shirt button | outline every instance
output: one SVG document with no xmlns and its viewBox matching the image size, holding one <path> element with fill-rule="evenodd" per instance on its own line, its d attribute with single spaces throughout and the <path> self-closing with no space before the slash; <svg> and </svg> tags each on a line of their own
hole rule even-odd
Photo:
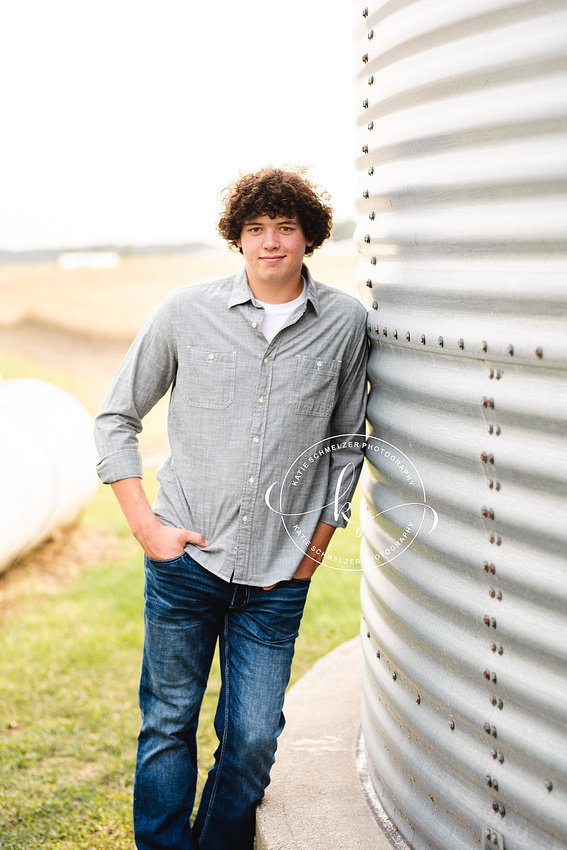
<svg viewBox="0 0 567 850">
<path fill-rule="evenodd" d="M 322 361 L 318 361 L 317 363 L 317 367 L 320 368 L 321 368 L 323 364 Z"/>
<path fill-rule="evenodd" d="M 264 365 L 266 365 L 269 361 L 267 357 L 265 357 L 263 361 Z"/>
<path fill-rule="evenodd" d="M 252 322 L 252 326 L 253 328 L 257 328 L 258 326 L 257 322 Z"/>
<path fill-rule="evenodd" d="M 214 359 L 214 354 L 210 353 L 208 356 L 210 361 Z"/>
<path fill-rule="evenodd" d="M 254 477 L 252 476 L 250 476 L 248 480 L 248 482 L 252 484 L 253 482 L 254 484 Z"/>
<path fill-rule="evenodd" d="M 253 442 L 257 444 L 258 442 L 259 444 L 259 436 L 258 438 L 257 436 L 253 438 Z"/>
<path fill-rule="evenodd" d="M 248 518 L 245 514 L 242 518 L 242 520 L 245 524 L 248 520 Z"/>
<path fill-rule="evenodd" d="M 262 404 L 264 403 L 264 401 L 263 397 L 260 397 L 258 400 L 259 403 Z"/>
</svg>

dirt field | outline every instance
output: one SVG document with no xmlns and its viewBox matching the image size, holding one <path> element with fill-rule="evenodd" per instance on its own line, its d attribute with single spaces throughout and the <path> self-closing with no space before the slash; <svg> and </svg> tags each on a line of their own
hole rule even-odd
<svg viewBox="0 0 567 850">
<path fill-rule="evenodd" d="M 152 311 L 170 291 L 186 285 L 234 273 L 242 264 L 241 256 L 227 251 L 222 253 L 125 258 L 115 268 L 62 270 L 56 263 L 0 266 L 0 351 L 23 356 L 69 377 L 67 386 L 94 415 L 113 376 L 134 337 Z M 352 293 L 357 257 L 320 252 L 308 261 L 310 269 L 317 279 Z M 146 418 L 140 444 L 146 463 L 154 467 L 164 458 L 166 450 L 166 416 L 167 400 L 163 400 Z"/>
<path fill-rule="evenodd" d="M 206 255 L 179 255 L 123 259 L 116 268 L 62 270 L 54 263 L 0 266 L 0 349 L 31 357 L 57 369 L 70 370 L 91 379 L 102 377 L 109 381 L 137 332 L 151 312 L 170 291 L 189 284 L 231 274 L 241 266 L 241 256 L 228 252 Z M 321 253 L 308 262 L 314 277 L 351 292 L 357 257 Z"/>
</svg>

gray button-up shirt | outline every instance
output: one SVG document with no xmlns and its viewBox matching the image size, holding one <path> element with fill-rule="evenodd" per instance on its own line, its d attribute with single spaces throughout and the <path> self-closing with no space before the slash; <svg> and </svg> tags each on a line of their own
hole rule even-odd
<svg viewBox="0 0 567 850">
<path fill-rule="evenodd" d="M 104 399 L 96 419 L 95 436 L 100 457 L 98 472 L 103 483 L 144 475 L 137 439 L 145 415 L 171 387 L 168 426 L 171 453 L 157 472 L 160 487 L 153 508 L 161 523 L 201 532 L 211 544 L 204 549 L 188 543 L 186 550 L 204 567 L 224 579 L 262 587 L 291 577 L 300 563 L 318 521 L 344 527 L 363 457 L 364 419 L 366 395 L 366 311 L 355 298 L 315 281 L 303 266 L 307 285 L 306 302 L 298 307 L 269 344 L 261 332 L 263 310 L 249 288 L 245 268 L 235 276 L 174 290 L 160 305 L 137 336 Z"/>
</svg>

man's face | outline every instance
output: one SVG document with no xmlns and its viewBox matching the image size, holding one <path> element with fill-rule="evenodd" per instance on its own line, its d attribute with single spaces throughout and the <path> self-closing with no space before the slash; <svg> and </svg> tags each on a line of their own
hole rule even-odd
<svg viewBox="0 0 567 850">
<path fill-rule="evenodd" d="M 299 282 L 304 255 L 307 246 L 311 246 L 313 242 L 308 242 L 297 219 L 281 216 L 273 219 L 266 215 L 255 218 L 244 225 L 238 245 L 244 254 L 250 284 L 258 283 L 264 286 L 268 284 L 277 285 Z"/>
</svg>

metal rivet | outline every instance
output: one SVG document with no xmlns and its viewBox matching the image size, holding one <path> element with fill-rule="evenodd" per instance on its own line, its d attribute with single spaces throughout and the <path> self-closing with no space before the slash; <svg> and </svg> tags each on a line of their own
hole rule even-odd
<svg viewBox="0 0 567 850">
<path fill-rule="evenodd" d="M 490 620 L 490 626 L 495 629 L 496 629 L 497 626 L 496 621 L 494 617 L 493 616 Z"/>
<path fill-rule="evenodd" d="M 502 752 L 498 752 L 497 759 L 500 764 L 504 763 L 504 756 Z"/>
<path fill-rule="evenodd" d="M 502 645 L 499 645 L 497 649 L 498 654 L 502 656 L 504 651 Z"/>
<path fill-rule="evenodd" d="M 373 211 L 372 210 L 369 214 L 369 218 L 370 220 L 374 220 L 375 218 L 375 212 Z"/>
<path fill-rule="evenodd" d="M 480 346 L 482 351 L 485 352 L 487 351 L 487 343 L 486 341 L 482 341 Z"/>
<path fill-rule="evenodd" d="M 392 676 L 393 681 L 396 681 L 397 679 L 397 675 L 395 671 L 394 673 L 393 671 Z"/>
<path fill-rule="evenodd" d="M 537 349 L 536 347 L 535 353 L 538 358 L 542 358 L 543 357 L 543 353 L 542 348 L 538 347 Z"/>
<path fill-rule="evenodd" d="M 374 129 L 374 122 L 372 121 L 370 121 L 367 126 L 368 130 L 371 131 Z"/>
<path fill-rule="evenodd" d="M 494 428 L 494 433 L 497 437 L 498 436 L 501 434 L 501 429 L 499 425 L 496 425 Z"/>
<path fill-rule="evenodd" d="M 372 304 L 372 308 L 373 310 L 377 310 L 378 309 L 378 305 L 377 301 L 373 301 Z"/>
<path fill-rule="evenodd" d="M 368 85 L 370 86 L 374 84 L 374 76 L 372 75 L 368 77 Z"/>
<path fill-rule="evenodd" d="M 371 637 L 371 633 L 369 632 L 367 632 L 367 638 L 370 638 Z"/>
<path fill-rule="evenodd" d="M 409 342 L 411 338 L 410 332 L 408 330 L 405 334 L 405 340 Z"/>
<path fill-rule="evenodd" d="M 460 350 L 464 349 L 464 341 L 461 337 L 458 341 L 458 346 Z"/>
<path fill-rule="evenodd" d="M 378 649 L 376 653 L 376 656 L 379 660 L 381 657 L 381 651 Z"/>
<path fill-rule="evenodd" d="M 493 598 L 495 597 L 495 589 L 491 587 L 488 592 L 490 597 Z"/>
<path fill-rule="evenodd" d="M 398 337 L 398 333 L 397 329 L 394 329 L 393 334 L 393 336 L 397 341 Z"/>
<path fill-rule="evenodd" d="M 365 109 L 369 107 L 369 100 L 366 98 L 365 98 L 362 103 L 363 108 Z"/>
<path fill-rule="evenodd" d="M 487 670 L 486 669 L 483 673 L 483 677 L 488 680 L 489 678 L 490 680 L 490 672 Z"/>
<path fill-rule="evenodd" d="M 494 653 L 496 652 L 497 648 L 496 644 L 493 641 L 490 645 L 490 650 Z"/>
<path fill-rule="evenodd" d="M 485 723 L 483 727 L 483 728 L 486 733 L 490 733 L 490 725 L 489 723 Z"/>
<path fill-rule="evenodd" d="M 498 781 L 497 779 L 493 779 L 492 786 L 495 791 L 498 791 Z"/>
<path fill-rule="evenodd" d="M 492 726 L 490 729 L 490 733 L 492 737 L 496 739 L 497 737 L 497 731 L 495 726 Z"/>
<path fill-rule="evenodd" d="M 480 511 L 482 516 L 485 517 L 487 516 L 487 508 L 484 506 L 483 506 Z"/>
<path fill-rule="evenodd" d="M 368 7 L 365 7 L 362 11 L 362 15 L 364 18 L 368 17 L 369 12 Z"/>
<path fill-rule="evenodd" d="M 490 679 L 495 685 L 497 681 L 497 676 L 495 672 L 492 672 L 490 675 Z"/>
<path fill-rule="evenodd" d="M 373 265 L 375 265 L 377 264 L 377 260 L 376 256 L 372 256 L 370 259 L 370 263 Z"/>
<path fill-rule="evenodd" d="M 452 731 L 453 730 L 455 729 L 455 721 L 453 720 L 452 719 L 449 723 L 449 727 Z"/>
<path fill-rule="evenodd" d="M 366 286 L 372 289 L 373 283 L 371 279 L 367 279 L 366 282 Z"/>
<path fill-rule="evenodd" d="M 367 63 L 369 61 L 369 57 L 368 53 L 364 53 L 366 54 L 363 54 L 362 59 L 363 63 Z"/>
<path fill-rule="evenodd" d="M 383 328 L 382 331 L 382 335 L 385 337 L 387 337 L 388 333 L 387 332 L 387 328 Z"/>
<path fill-rule="evenodd" d="M 501 591 L 499 590 L 497 590 L 495 596 L 496 594 L 496 597 L 497 601 L 502 601 L 503 596 Z"/>
<path fill-rule="evenodd" d="M 373 30 L 370 30 L 368 33 L 368 40 L 372 40 L 374 35 Z"/>
<path fill-rule="evenodd" d="M 440 336 L 438 338 L 438 345 L 442 347 L 443 347 L 443 338 L 444 337 Z"/>
<path fill-rule="evenodd" d="M 500 710 L 504 709 L 503 708 L 503 700 L 500 698 L 498 698 L 496 704 L 497 708 Z"/>
<path fill-rule="evenodd" d="M 364 241 L 366 244 L 370 244 L 371 240 L 371 236 L 368 234 L 367 233 L 364 237 Z"/>
<path fill-rule="evenodd" d="M 368 189 L 364 189 L 362 195 L 364 199 L 368 199 L 369 197 L 369 191 Z"/>
<path fill-rule="evenodd" d="M 493 811 L 498 812 L 499 806 L 499 805 L 495 800 L 492 804 L 492 807 Z"/>
<path fill-rule="evenodd" d="M 505 808 L 503 804 L 499 804 L 498 811 L 501 816 L 504 817 L 506 812 Z"/>
<path fill-rule="evenodd" d="M 487 479 L 487 487 L 490 489 L 492 489 L 494 485 L 494 481 L 491 479 Z"/>
<path fill-rule="evenodd" d="M 495 706 L 496 704 L 496 699 L 493 695 L 492 697 L 491 695 L 490 700 L 491 705 Z M 496 751 L 493 751 L 493 758 L 496 758 Z"/>
<path fill-rule="evenodd" d="M 369 148 L 367 144 L 364 144 L 362 147 L 362 151 L 365 155 L 366 154 L 369 152 Z"/>
<path fill-rule="evenodd" d="M 506 350 L 509 355 L 512 356 L 514 355 L 514 350 L 513 345 L 509 344 Z"/>
<path fill-rule="evenodd" d="M 498 759 L 497 758 L 497 753 L 496 749 L 492 748 L 491 751 L 491 755 L 494 760 Z"/>
<path fill-rule="evenodd" d="M 417 694 L 416 697 L 416 703 L 419 705 L 421 702 L 421 698 L 420 694 Z"/>
<path fill-rule="evenodd" d="M 550 780 L 546 780 L 545 783 L 545 787 L 548 792 L 551 792 L 553 788 L 553 785 L 551 781 Z"/>
<path fill-rule="evenodd" d="M 487 614 L 483 618 L 483 623 L 487 626 L 491 625 L 490 624 L 490 620 Z"/>
<path fill-rule="evenodd" d="M 425 345 L 426 339 L 424 334 L 421 334 L 420 338 L 420 342 Z"/>
<path fill-rule="evenodd" d="M 368 170 L 368 173 L 371 177 L 374 173 L 374 167 L 372 166 L 370 166 Z"/>
<path fill-rule="evenodd" d="M 490 775 L 486 775 L 486 784 L 490 787 L 492 787 L 492 780 Z M 489 831 L 487 829 L 487 831 L 489 835 Z"/>
</svg>

